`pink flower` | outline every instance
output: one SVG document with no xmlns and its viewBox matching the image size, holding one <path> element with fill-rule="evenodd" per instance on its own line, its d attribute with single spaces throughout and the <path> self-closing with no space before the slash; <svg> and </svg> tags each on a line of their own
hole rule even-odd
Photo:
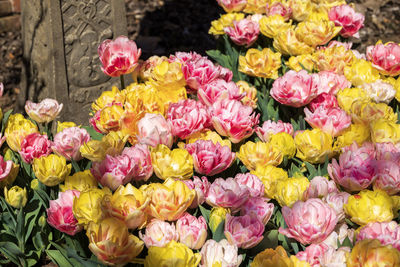
<svg viewBox="0 0 400 267">
<path fill-rule="evenodd" d="M 194 100 L 190 99 L 181 100 L 177 103 L 170 103 L 167 113 L 167 120 L 172 127 L 172 132 L 174 136 L 177 136 L 182 139 L 189 138 L 193 134 L 201 131 L 210 127 L 210 115 L 208 111 L 204 105 Z"/>
<path fill-rule="evenodd" d="M 102 186 L 107 186 L 112 190 L 116 190 L 120 185 L 124 185 L 131 181 L 133 177 L 135 170 L 135 164 L 129 155 L 123 154 L 125 155 L 114 156 L 106 155 L 106 157 L 103 161 L 99 162 L 93 162 L 91 170 L 92 175 L 99 181 Z"/>
<path fill-rule="evenodd" d="M 225 223 L 224 233 L 229 243 L 237 245 L 240 248 L 246 249 L 251 248 L 255 246 L 260 243 L 263 238 L 263 233 L 265 228 L 263 223 L 259 220 L 257 216 L 251 215 L 237 216 L 232 216 L 227 213 Z"/>
<path fill-rule="evenodd" d="M 153 172 L 153 168 L 151 160 L 151 154 L 146 144 L 137 144 L 131 147 L 127 147 L 122 151 L 122 155 L 126 155 L 129 156 L 131 161 L 134 165 L 133 170 L 132 179 L 136 181 L 146 181 L 152 176 Z"/>
<path fill-rule="evenodd" d="M 200 87 L 197 92 L 197 95 L 200 102 L 207 106 L 211 106 L 211 105 L 219 100 L 227 99 L 234 100 L 241 100 L 244 96 L 244 94 L 240 94 L 240 90 L 238 86 L 233 82 L 227 82 L 222 79 L 217 79 L 213 81 Z"/>
<path fill-rule="evenodd" d="M 253 21 L 249 19 L 243 19 L 239 21 L 233 21 L 233 26 L 224 28 L 225 33 L 229 36 L 234 43 L 240 46 L 245 45 L 248 47 L 252 45 L 257 39 L 260 31 L 258 23 Z"/>
<path fill-rule="evenodd" d="M 320 258 L 329 250 L 329 246 L 323 243 L 319 243 L 321 244 L 312 244 L 307 247 L 304 251 L 301 251 L 296 254 L 296 256 L 300 261 L 304 261 L 308 262 L 311 266 L 315 267 L 320 266 Z"/>
<path fill-rule="evenodd" d="M 238 12 L 242 11 L 245 7 L 247 3 L 247 0 L 217 0 L 218 4 L 227 12 Z"/>
<path fill-rule="evenodd" d="M 42 156 L 46 156 L 50 154 L 52 152 L 51 147 L 51 141 L 49 140 L 47 135 L 42 135 L 38 133 L 33 133 L 28 135 L 22 140 L 21 144 L 21 148 L 19 152 L 21 156 L 21 157 L 26 163 L 31 164 L 34 158 L 39 158 Z"/>
<path fill-rule="evenodd" d="M 285 132 L 293 136 L 294 132 L 293 127 L 291 123 L 285 123 L 280 120 L 276 122 L 271 120 L 268 120 L 263 123 L 262 127 L 256 127 L 255 131 L 258 137 L 264 142 L 268 142 L 271 135 L 283 132 Z"/>
<path fill-rule="evenodd" d="M 39 123 L 48 123 L 52 121 L 58 116 L 61 111 L 63 107 L 63 104 L 59 104 L 55 99 L 45 98 L 45 99 L 38 103 L 33 103 L 32 101 L 28 100 L 26 101 L 25 106 L 25 110 L 29 117 L 33 120 Z"/>
<path fill-rule="evenodd" d="M 323 106 L 325 109 L 336 108 L 338 107 L 338 102 L 336 98 L 333 94 L 323 93 L 319 95 L 309 103 L 308 107 L 311 112 L 314 112 L 319 106 Z"/>
<path fill-rule="evenodd" d="M 244 216 L 245 215 L 249 215 L 253 214 L 254 215 L 265 225 L 267 224 L 271 217 L 273 213 L 274 209 L 274 204 L 272 203 L 268 203 L 268 199 L 267 198 L 259 197 L 250 197 L 243 205 L 241 208 L 240 215 Z"/>
<path fill-rule="evenodd" d="M 242 140 L 252 135 L 254 131 L 254 127 L 258 124 L 260 114 L 256 115 L 251 107 L 243 105 L 240 101 L 232 100 L 224 99 L 226 100 L 219 101 L 213 104 L 212 109 L 212 123 L 215 129 L 220 135 L 229 137 L 230 140 L 234 143 L 238 143 Z"/>
<path fill-rule="evenodd" d="M 185 212 L 176 222 L 176 229 L 179 236 L 179 241 L 187 246 L 191 249 L 200 249 L 204 244 L 207 238 L 207 224 L 205 219 L 201 216 L 198 218 L 189 214 L 189 213 Z"/>
<path fill-rule="evenodd" d="M 317 87 L 317 95 L 319 95 L 323 93 L 332 94 L 336 95 L 337 92 L 342 89 L 351 87 L 351 82 L 348 81 L 344 75 L 338 74 L 332 71 L 321 71 L 321 72 L 314 74 L 312 74 L 313 80 Z"/>
<path fill-rule="evenodd" d="M 343 110 L 337 107 L 331 108 L 326 108 L 323 106 L 319 106 L 313 113 L 307 108 L 304 109 L 305 116 L 305 120 L 314 128 L 318 128 L 325 132 L 329 133 L 331 136 L 335 137 L 339 135 L 347 128 L 351 125 L 351 117 Z"/>
<path fill-rule="evenodd" d="M 3 95 L 4 90 L 4 86 L 3 83 L 0 82 L 0 97 L 4 96 Z"/>
<path fill-rule="evenodd" d="M 318 258 L 321 266 L 334 267 L 346 267 L 347 255 L 351 253 L 351 248 L 349 247 L 340 247 L 339 249 L 335 250 L 335 249 L 331 247 L 330 246 L 326 252 Z"/>
<path fill-rule="evenodd" d="M 375 143 L 376 159 L 379 160 L 388 160 L 396 162 L 396 164 L 400 163 L 400 148 L 392 143 L 388 142 L 384 143 Z"/>
<path fill-rule="evenodd" d="M 373 183 L 373 189 L 380 189 L 386 191 L 390 195 L 394 195 L 400 192 L 400 167 L 399 163 L 393 161 L 387 160 L 376 161 L 377 170 L 376 173 L 376 178 Z"/>
<path fill-rule="evenodd" d="M 246 173 L 242 174 L 243 173 L 238 173 L 234 178 L 239 185 L 247 186 L 249 190 L 250 194 L 250 197 L 263 197 L 264 195 L 265 188 L 263 182 L 255 175 L 250 173 Z"/>
<path fill-rule="evenodd" d="M 337 223 L 337 217 L 333 208 L 332 208 L 321 200 L 317 198 L 312 198 L 304 202 L 302 201 L 298 201 L 290 208 L 285 205 L 282 209 L 282 214 L 288 227 L 287 229 L 280 228 L 279 232 L 287 237 L 296 239 L 298 241 L 303 244 L 319 243 L 326 239 L 334 229 Z"/>
<path fill-rule="evenodd" d="M 348 227 L 348 225 L 344 222 L 340 224 L 338 223 L 335 228 L 335 230 L 322 242 L 325 244 L 333 248 L 337 249 L 339 244 L 337 243 L 342 244 L 347 237 L 352 243 L 354 239 L 354 229 Z"/>
<path fill-rule="evenodd" d="M 279 15 L 286 19 L 287 20 L 291 17 L 292 13 L 292 9 L 288 6 L 280 2 L 275 2 L 270 5 L 271 6 L 267 5 L 267 14 L 268 16 Z"/>
<path fill-rule="evenodd" d="M 50 200 L 49 204 L 49 208 L 46 210 L 47 214 L 47 222 L 53 227 L 60 231 L 72 236 L 81 231 L 84 228 L 78 224 L 78 222 L 75 218 L 72 211 L 73 201 L 75 197 L 79 197 L 80 192 L 76 190 L 68 190 L 64 192 L 59 192 L 58 199 L 54 200 Z"/>
<path fill-rule="evenodd" d="M 214 144 L 212 140 L 203 140 L 199 139 L 195 143 L 187 144 L 185 147 L 188 152 L 192 155 L 193 159 L 194 167 L 197 172 L 208 176 L 212 176 L 216 174 L 220 173 L 230 167 L 233 162 L 235 158 L 235 153 L 227 146 L 223 146 L 219 143 Z"/>
<path fill-rule="evenodd" d="M 339 6 L 335 6 L 330 9 L 328 15 L 330 20 L 334 22 L 336 26 L 341 26 L 342 30 L 340 31 L 340 35 L 344 37 L 352 37 L 359 38 L 359 34 L 358 32 L 364 25 L 364 21 L 365 17 L 361 13 L 357 13 L 350 5 L 341 5 Z"/>
<path fill-rule="evenodd" d="M 90 126 L 91 125 L 94 129 L 95 131 L 99 133 L 103 133 L 101 129 L 100 131 L 101 126 L 98 126 L 97 123 L 99 123 L 101 112 L 103 110 L 98 110 L 93 116 L 93 117 L 89 119 Z"/>
<path fill-rule="evenodd" d="M 64 157 L 69 160 L 79 161 L 82 157 L 79 150 L 81 146 L 90 140 L 90 135 L 85 129 L 77 127 L 69 127 L 71 128 L 66 128 L 62 131 L 56 134 L 52 146 L 52 150 L 59 155 Z"/>
<path fill-rule="evenodd" d="M 215 266 L 228 267 L 239 267 L 239 266 L 243 259 L 242 255 L 238 255 L 238 248 L 235 244 L 231 244 L 225 239 L 220 240 L 222 241 L 217 242 L 209 238 L 203 246 L 200 252 L 201 256 L 201 260 L 200 267 L 211 267 Z"/>
<path fill-rule="evenodd" d="M 112 77 L 116 77 L 133 72 L 138 65 L 138 61 L 141 54 L 141 49 L 137 49 L 136 43 L 125 36 L 120 36 L 113 40 L 108 39 L 102 42 L 98 48 L 98 52 L 100 60 L 102 64 L 102 71 L 107 75 Z"/>
<path fill-rule="evenodd" d="M 137 138 L 140 143 L 155 147 L 159 144 L 163 144 L 171 148 L 173 144 L 172 127 L 161 114 L 146 113 L 145 116 L 137 123 L 138 131 Z"/>
<path fill-rule="evenodd" d="M 171 55 L 169 59 L 169 62 L 179 62 L 183 64 L 187 62 L 194 62 L 203 58 L 200 54 L 190 51 L 192 52 L 176 52 L 175 55 Z"/>
<path fill-rule="evenodd" d="M 159 247 L 163 247 L 171 241 L 173 240 L 178 241 L 179 235 L 173 223 L 170 223 L 156 219 L 154 219 L 146 226 L 145 233 L 139 232 L 139 236 L 144 242 L 147 248 L 154 246 Z"/>
<path fill-rule="evenodd" d="M 230 208 L 234 211 L 238 210 L 242 206 L 244 202 L 246 202 L 250 194 L 247 186 L 243 186 L 239 184 L 232 178 L 222 179 L 224 178 L 217 178 L 211 185 L 207 194 L 206 201 L 208 204 L 214 207 L 219 207 Z"/>
<path fill-rule="evenodd" d="M 341 155 L 340 154 L 339 161 L 333 159 L 331 164 L 328 165 L 328 172 L 331 178 L 338 184 L 350 191 L 359 191 L 366 188 L 374 181 L 376 173 L 376 163 L 373 143 L 364 143 L 362 147 L 358 147 L 357 143 L 353 143 L 353 145 L 346 147 Z"/>
<path fill-rule="evenodd" d="M 352 47 L 353 43 L 351 42 L 341 42 L 334 40 L 332 41 L 330 41 L 326 47 L 326 48 L 337 47 L 343 46 L 346 50 L 350 50 Z"/>
<path fill-rule="evenodd" d="M 208 180 L 206 176 L 203 176 L 200 178 L 196 176 L 193 176 L 193 180 L 183 180 L 183 181 L 189 188 L 190 189 L 194 189 L 196 192 L 196 196 L 191 205 L 189 208 L 196 208 L 200 205 L 204 203 L 210 187 L 211 185 Z"/>
<path fill-rule="evenodd" d="M 308 74 L 308 72 L 304 70 L 298 72 L 290 70 L 282 76 L 274 81 L 272 88 L 270 92 L 271 96 L 277 101 L 282 104 L 295 107 L 299 107 L 303 106 L 307 104 L 313 99 L 317 96 L 317 85 L 314 81 L 312 75 Z"/>
<path fill-rule="evenodd" d="M 328 179 L 322 176 L 317 176 L 313 178 L 312 178 L 310 182 L 310 184 L 306 191 L 304 192 L 303 197 L 305 199 L 316 198 L 320 198 L 324 197 L 328 194 L 334 192 L 339 192 L 334 181 Z"/>
<path fill-rule="evenodd" d="M 3 156 L 1 154 L 0 157 L 0 183 L 6 180 L 12 170 L 13 166 L 13 161 L 9 160 L 8 161 L 4 160 Z"/>
<path fill-rule="evenodd" d="M 339 221 L 340 221 L 344 220 L 345 216 L 343 206 L 345 204 L 347 204 L 348 199 L 350 195 L 349 193 L 343 191 L 341 192 L 336 192 L 328 193 L 323 199 L 324 202 L 328 204 L 331 208 L 333 208 Z"/>
<path fill-rule="evenodd" d="M 390 222 L 372 222 L 361 228 L 356 238 L 357 242 L 366 239 L 378 239 L 382 245 L 391 245 L 400 251 L 400 225 L 393 221 Z"/>
<path fill-rule="evenodd" d="M 389 43 L 385 44 L 379 43 L 374 46 L 368 46 L 366 50 L 366 55 L 369 61 L 371 61 L 373 66 L 377 69 L 383 74 L 392 76 L 396 76 L 400 74 L 400 45 L 396 43 Z"/>
</svg>

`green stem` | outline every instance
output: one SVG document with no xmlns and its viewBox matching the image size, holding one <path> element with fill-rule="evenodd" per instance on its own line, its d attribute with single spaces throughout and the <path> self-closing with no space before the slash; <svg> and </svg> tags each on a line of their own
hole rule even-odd
<svg viewBox="0 0 400 267">
<path fill-rule="evenodd" d="M 124 77 L 122 74 L 120 77 L 121 86 L 121 90 L 125 89 L 125 86 Z"/>
</svg>

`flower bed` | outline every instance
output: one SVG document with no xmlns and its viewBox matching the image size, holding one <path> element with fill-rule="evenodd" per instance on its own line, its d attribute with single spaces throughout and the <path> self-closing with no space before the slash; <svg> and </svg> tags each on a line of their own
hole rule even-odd
<svg viewBox="0 0 400 267">
<path fill-rule="evenodd" d="M 365 18 L 343 1 L 321 1 L 217 0 L 227 13 L 211 23 L 210 33 L 218 37 L 218 48 L 207 53 L 216 63 L 196 53 L 178 52 L 168 57 L 154 56 L 144 61 L 139 60 L 141 52 L 126 36 L 104 41 L 98 48 L 104 74 L 121 78 L 121 88 L 114 87 L 102 93 L 92 105 L 91 127 L 79 126 L 72 122 L 53 122 L 63 107 L 56 100 L 46 99 L 39 103 L 26 102 L 27 117 L 9 112 L 2 114 L 3 154 L 0 158 L 0 182 L 5 194 L 1 197 L 0 242 L 1 262 L 32 267 L 47 258 L 61 266 L 137 265 L 152 266 L 317 266 L 400 266 L 400 229 L 398 212 L 400 208 L 400 128 L 398 118 L 400 94 L 400 45 L 395 43 L 380 44 L 368 47 L 365 55 L 353 50 L 345 38 L 356 38 Z M 135 82 L 125 86 L 124 75 L 132 75 Z"/>
</svg>

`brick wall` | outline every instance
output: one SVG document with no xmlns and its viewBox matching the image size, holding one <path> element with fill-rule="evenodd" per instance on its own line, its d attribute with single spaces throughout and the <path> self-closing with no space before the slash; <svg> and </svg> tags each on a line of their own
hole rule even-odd
<svg viewBox="0 0 400 267">
<path fill-rule="evenodd" d="M 21 7 L 20 6 L 20 0 L 0 0 L 0 32 L 12 31 L 16 31 L 20 29 L 21 25 L 20 18 Z"/>
</svg>

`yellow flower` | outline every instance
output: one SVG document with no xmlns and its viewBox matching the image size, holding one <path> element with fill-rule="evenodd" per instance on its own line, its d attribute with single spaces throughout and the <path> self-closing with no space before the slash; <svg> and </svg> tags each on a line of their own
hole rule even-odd
<svg viewBox="0 0 400 267">
<path fill-rule="evenodd" d="M 372 191 L 368 190 L 364 190 L 359 193 L 349 197 L 347 204 L 344 204 L 344 210 L 346 214 L 350 216 L 352 221 L 360 225 L 364 225 L 370 222 L 387 222 L 392 220 L 394 216 L 393 212 L 394 204 L 392 199 L 385 191 L 381 190 L 376 190 Z"/>
<path fill-rule="evenodd" d="M 292 10 L 292 16 L 295 20 L 300 21 L 307 19 L 314 6 L 312 2 L 308 0 L 290 0 L 288 1 L 288 5 Z"/>
<path fill-rule="evenodd" d="M 392 196 L 391 197 L 393 201 L 394 211 L 396 214 L 398 210 L 399 212 L 400 208 L 400 196 L 394 195 Z"/>
<path fill-rule="evenodd" d="M 194 134 L 191 135 L 190 138 L 186 139 L 186 142 L 187 144 L 194 143 L 198 140 L 209 140 L 213 141 L 214 144 L 218 143 L 222 146 L 229 146 L 227 147 L 231 148 L 231 143 L 229 139 L 222 139 L 222 138 L 219 134 L 214 131 L 213 131 L 207 130 L 209 131 L 202 132 L 198 132 Z M 180 148 L 184 148 L 184 145 L 183 147 Z"/>
<path fill-rule="evenodd" d="M 156 66 L 160 64 L 165 61 L 168 61 L 168 58 L 164 56 L 157 56 L 156 55 L 149 57 L 147 60 L 141 63 L 140 68 L 138 74 L 139 76 L 142 80 L 147 81 L 151 79 L 151 74 Z M 137 77 L 134 77 L 134 80 L 137 80 Z"/>
<path fill-rule="evenodd" d="M 338 102 L 340 108 L 346 111 L 346 113 L 350 114 L 350 111 L 353 103 L 358 100 L 369 100 L 369 98 L 365 90 L 361 88 L 344 88 L 346 89 L 339 90 L 337 94 L 337 98 Z"/>
<path fill-rule="evenodd" d="M 274 249 L 268 248 L 261 252 L 256 255 L 253 261 L 250 265 L 250 267 L 310 267 L 309 263 L 302 261 L 298 260 L 294 255 L 289 258 L 285 250 L 282 246 L 279 246 Z"/>
<path fill-rule="evenodd" d="M 245 15 L 242 13 L 227 13 L 229 14 L 225 14 L 221 15 L 219 19 L 211 22 L 211 26 L 208 33 L 214 35 L 221 35 L 225 34 L 224 29 L 225 27 L 229 27 L 233 25 L 233 21 L 239 21 L 243 19 Z"/>
<path fill-rule="evenodd" d="M 264 184 L 265 192 L 264 196 L 271 199 L 275 196 L 276 192 L 276 185 L 281 181 L 286 180 L 288 179 L 288 175 L 286 171 L 284 169 L 280 168 L 270 165 L 263 165 L 265 166 L 258 165 L 255 170 L 251 171 L 251 174 L 253 174 L 257 176 L 263 183 Z"/>
<path fill-rule="evenodd" d="M 241 146 L 239 152 L 236 153 L 238 158 L 241 160 L 248 170 L 255 170 L 257 165 L 272 165 L 276 166 L 280 164 L 283 160 L 283 156 L 281 152 L 272 145 L 273 144 L 262 142 L 255 142 L 249 141 L 242 145 Z"/>
<path fill-rule="evenodd" d="M 66 177 L 64 184 L 65 185 L 60 185 L 60 189 L 63 193 L 64 192 L 68 190 L 77 190 L 81 192 L 83 192 L 93 188 L 97 188 L 98 186 L 98 182 L 91 173 L 89 169 L 84 171 L 78 172 L 75 173 L 71 176 Z"/>
<path fill-rule="evenodd" d="M 167 105 L 154 85 L 150 83 L 144 84 L 132 84 L 127 87 L 124 91 L 126 98 L 125 107 L 130 110 L 134 110 L 138 103 L 142 103 L 143 113 L 159 113 L 165 116 L 166 108 L 167 110 Z"/>
<path fill-rule="evenodd" d="M 257 108 L 257 100 L 258 102 L 257 95 L 257 89 L 254 87 L 249 85 L 247 82 L 243 81 L 239 81 L 235 83 L 239 88 L 239 93 L 241 94 L 245 94 L 245 95 L 241 100 L 242 104 L 252 107 L 253 109 Z"/>
<path fill-rule="evenodd" d="M 377 121 L 377 120 L 381 119 L 392 122 L 397 122 L 397 116 L 391 107 L 384 103 L 376 103 L 371 101 L 365 100 L 357 100 L 351 105 L 350 112 L 352 119 L 354 123 L 361 123 L 368 124 L 373 121 Z"/>
<path fill-rule="evenodd" d="M 107 106 L 100 111 L 100 116 L 99 120 L 96 124 L 100 131 L 104 133 L 107 133 L 111 131 L 117 131 L 121 129 L 121 120 L 124 113 L 124 108 L 118 104 L 114 104 L 110 106 Z"/>
<path fill-rule="evenodd" d="M 1 108 L 0 109 L 0 121 L 2 121 L 3 117 L 3 112 Z"/>
<path fill-rule="evenodd" d="M 327 43 L 339 33 L 342 27 L 336 27 L 334 21 L 324 20 L 318 20 L 314 21 L 307 20 L 309 21 L 304 21 L 299 23 L 296 28 L 295 31 L 296 36 L 299 41 L 305 43 L 310 46 L 315 48 L 316 46 L 323 45 Z"/>
<path fill-rule="evenodd" d="M 264 35 L 270 38 L 274 38 L 275 36 L 281 32 L 286 32 L 291 26 L 291 21 L 287 22 L 286 22 L 284 17 L 278 14 L 270 16 L 263 16 L 260 20 L 259 22 L 260 32 Z"/>
<path fill-rule="evenodd" d="M 315 61 L 315 60 L 312 54 L 302 54 L 304 55 L 295 56 L 291 56 L 286 64 L 289 68 L 298 72 L 299 71 L 305 69 L 310 72 L 318 67 L 316 66 Z"/>
<path fill-rule="evenodd" d="M 144 267 L 155 267 L 153 266 L 162 267 L 196 267 L 200 263 L 201 257 L 200 253 L 195 253 L 185 245 L 172 240 L 166 246 L 162 247 L 151 246 L 148 250 L 148 254 L 145 258 Z"/>
<path fill-rule="evenodd" d="M 181 88 L 186 85 L 186 81 L 183 73 L 181 64 L 178 62 L 173 62 L 169 63 L 168 61 L 163 61 L 153 69 L 150 80 L 160 88 L 166 88 L 170 87 L 175 88 Z"/>
<path fill-rule="evenodd" d="M 111 195 L 111 191 L 106 187 L 102 189 L 94 188 L 81 192 L 79 197 L 74 198 L 73 205 L 73 213 L 79 224 L 86 226 L 91 222 L 98 223 L 102 218 L 103 220 L 104 215 L 102 211 L 102 204 L 103 198 L 107 195 Z"/>
<path fill-rule="evenodd" d="M 276 35 L 273 42 L 273 46 L 276 50 L 284 55 L 294 56 L 304 54 L 308 54 L 312 53 L 314 49 L 310 46 L 305 43 L 298 40 L 295 34 L 295 32 L 293 28 L 291 28 L 286 31 L 283 31 Z"/>
<path fill-rule="evenodd" d="M 166 146 L 161 144 L 155 148 L 151 150 L 151 154 L 152 162 L 155 174 L 160 178 L 164 180 L 168 178 L 181 179 L 183 180 L 188 179 L 193 176 L 193 159 L 187 150 L 179 148 L 171 150 Z"/>
<path fill-rule="evenodd" d="M 39 189 L 40 184 L 38 179 L 33 179 L 32 181 L 31 179 L 30 185 L 31 189 L 35 190 Z"/>
<path fill-rule="evenodd" d="M 100 260 L 108 265 L 116 266 L 121 266 L 130 262 L 141 253 L 145 244 L 137 237 L 129 233 L 127 228 L 123 222 L 115 218 L 110 217 L 105 219 L 98 223 L 90 223 L 88 228 L 86 234 L 89 239 L 89 248 L 97 257 Z"/>
<path fill-rule="evenodd" d="M 309 14 L 306 20 L 307 21 L 323 21 L 321 20 L 329 21 L 329 17 L 328 14 L 329 10 L 330 9 L 326 10 L 322 8 L 321 9 L 319 5 L 313 5 L 313 8 Z"/>
<path fill-rule="evenodd" d="M 125 186 L 119 186 L 112 196 L 110 195 L 105 196 L 103 203 L 106 212 L 111 216 L 121 220 L 126 223 L 124 224 L 130 229 L 142 228 L 145 226 L 147 219 L 147 215 L 145 212 L 145 208 L 149 205 L 150 199 L 147 194 L 136 188 L 129 183 Z"/>
<path fill-rule="evenodd" d="M 390 245 L 382 245 L 379 240 L 375 239 L 365 239 L 356 243 L 347 259 L 347 267 L 361 267 L 396 266 L 400 266 L 400 252 L 395 248 Z"/>
<path fill-rule="evenodd" d="M 59 122 L 58 120 L 57 125 L 57 133 L 62 131 L 67 128 L 75 127 L 79 127 L 73 122 Z"/>
<path fill-rule="evenodd" d="M 245 56 L 239 56 L 239 71 L 247 74 L 251 76 L 267 78 L 276 79 L 278 78 L 278 70 L 281 66 L 281 53 L 274 53 L 270 48 L 265 48 L 262 50 L 252 48 L 247 51 Z"/>
<path fill-rule="evenodd" d="M 362 124 L 352 124 L 339 136 L 338 136 L 334 144 L 334 151 L 336 152 L 340 152 L 342 148 L 351 145 L 355 140 L 360 147 L 364 142 L 369 141 L 370 137 L 370 129 L 368 125 Z"/>
<path fill-rule="evenodd" d="M 308 187 L 310 183 L 308 179 L 303 176 L 295 177 L 284 180 L 279 181 L 276 186 L 276 191 L 274 199 L 277 200 L 281 207 L 286 206 L 291 207 L 296 201 L 303 200 L 303 193 Z"/>
<path fill-rule="evenodd" d="M 244 10 L 242 10 L 246 13 L 256 14 L 255 13 L 261 14 L 265 14 L 266 12 L 266 6 L 269 4 L 270 0 L 247 0 L 247 4 Z"/>
<path fill-rule="evenodd" d="M 293 137 L 289 134 L 285 132 L 281 132 L 281 133 L 270 135 L 270 138 L 269 143 L 278 150 L 281 151 L 283 157 L 293 158 L 296 153 L 296 146 Z"/>
<path fill-rule="evenodd" d="M 400 142 L 400 124 L 397 124 L 391 121 L 387 121 L 387 120 L 382 119 L 371 123 L 370 128 L 371 126 L 371 139 L 374 143 L 378 143 L 389 142 L 396 144 L 396 143 Z"/>
<path fill-rule="evenodd" d="M 5 188 L 4 186 L 4 197 L 7 203 L 13 207 L 17 209 L 22 208 L 26 205 L 27 201 L 27 193 L 26 188 L 22 189 L 21 187 L 17 186 L 13 186 L 9 191 L 6 186 Z"/>
<path fill-rule="evenodd" d="M 118 103 L 123 104 L 125 100 L 125 97 L 119 90 L 116 86 L 113 86 L 111 91 L 105 91 L 101 93 L 100 97 L 97 98 L 92 104 L 92 109 L 95 114 L 97 111 L 102 109 L 108 105 L 115 104 L 113 103 Z"/>
<path fill-rule="evenodd" d="M 221 207 L 215 207 L 211 209 L 211 211 L 209 219 L 209 227 L 213 233 L 215 232 L 220 223 L 224 221 L 226 217 L 226 214 L 230 213 L 230 209 Z"/>
<path fill-rule="evenodd" d="M 149 195 L 151 200 L 147 208 L 147 213 L 153 217 L 162 220 L 174 221 L 178 219 L 186 210 L 190 206 L 193 201 L 196 194 L 196 190 L 190 190 L 182 181 L 171 179 L 173 178 L 167 178 L 163 184 L 157 183 L 151 183 L 151 184 L 142 186 L 140 189 L 141 190 Z"/>
<path fill-rule="evenodd" d="M 315 164 L 316 163 L 321 163 L 325 162 L 326 157 L 331 157 L 333 153 L 332 142 L 333 144 L 333 139 L 331 135 L 318 129 L 314 129 L 312 130 L 306 130 L 302 132 L 297 134 L 294 139 L 296 145 L 297 151 L 296 156 L 302 160 Z"/>
<path fill-rule="evenodd" d="M 345 67 L 344 70 L 344 74 L 347 79 L 351 82 L 353 86 L 360 86 L 365 83 L 372 83 L 379 79 L 380 77 L 379 71 L 374 68 L 373 69 L 372 63 L 366 60 L 362 59 L 354 59 L 352 64 Z"/>
<path fill-rule="evenodd" d="M 396 91 L 396 95 L 395 96 L 396 100 L 400 102 L 400 75 L 395 82 L 391 83 Z"/>
<path fill-rule="evenodd" d="M 334 47 L 318 50 L 313 54 L 316 63 L 319 71 L 333 71 L 339 74 L 343 74 L 345 66 L 350 66 L 355 58 L 353 52 L 349 50 L 342 46 L 334 46 Z"/>
<path fill-rule="evenodd" d="M 54 186 L 62 183 L 65 179 L 70 173 L 72 168 L 71 164 L 67 164 L 65 157 L 54 154 L 51 154 L 47 156 L 43 156 L 39 158 L 34 158 L 32 167 L 35 175 L 40 181 L 47 186 Z"/>
<path fill-rule="evenodd" d="M 5 128 L 4 136 L 6 137 L 6 141 L 9 147 L 14 151 L 19 151 L 21 147 L 21 143 L 24 138 L 28 135 L 32 133 L 39 133 L 37 126 L 33 122 L 29 120 L 24 118 L 22 114 L 17 113 L 10 115 L 6 125 L 6 130 Z"/>
</svg>

